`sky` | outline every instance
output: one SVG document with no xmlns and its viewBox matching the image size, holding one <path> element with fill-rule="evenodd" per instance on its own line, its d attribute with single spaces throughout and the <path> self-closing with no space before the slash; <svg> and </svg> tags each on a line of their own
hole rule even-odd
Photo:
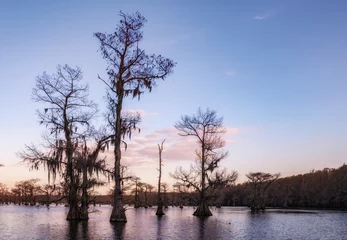
<svg viewBox="0 0 347 240">
<path fill-rule="evenodd" d="M 284 0 L 268 1 L 117 1 L 106 0 L 100 1 L 81 0 L 77 1 L 23 1 L 1 0 L 0 7 L 0 161 L 5 167 L 0 168 L 0 182 L 13 186 L 14 182 L 39 177 L 43 183 L 47 181 L 47 174 L 43 171 L 29 171 L 27 165 L 22 163 L 17 154 L 27 144 L 40 142 L 45 127 L 40 126 L 35 111 L 45 107 L 30 99 L 36 77 L 45 71 L 50 74 L 54 73 L 58 64 L 67 64 L 82 67 L 85 82 L 90 86 L 90 98 L 99 104 L 100 115 L 94 122 L 101 125 L 104 106 L 105 86 L 96 76 L 106 76 L 106 63 L 98 52 L 99 44 L 93 33 L 114 31 L 119 20 L 118 12 L 133 13 L 138 11 L 146 17 L 147 22 L 144 28 L 144 38 L 140 45 L 148 53 L 161 54 L 174 60 L 177 64 L 173 73 L 150 93 L 145 93 L 140 100 L 128 98 L 123 105 L 126 109 L 139 111 L 142 115 L 141 132 L 133 136 L 122 161 L 135 174 L 145 182 L 156 186 L 158 158 L 157 144 L 166 138 L 163 154 L 164 169 L 163 181 L 174 183 L 168 174 L 178 167 L 188 168 L 194 160 L 195 140 L 179 137 L 174 125 L 182 115 L 193 115 L 199 107 L 213 109 L 224 118 L 224 124 L 228 131 L 224 137 L 229 155 L 220 165 L 239 172 L 239 182 L 245 181 L 245 174 L 251 171 L 280 172 L 282 176 L 290 176 L 328 167 L 338 167 L 346 162 L 347 145 L 347 27 L 347 2 L 343 0 L 321 1 Z"/>
</svg>

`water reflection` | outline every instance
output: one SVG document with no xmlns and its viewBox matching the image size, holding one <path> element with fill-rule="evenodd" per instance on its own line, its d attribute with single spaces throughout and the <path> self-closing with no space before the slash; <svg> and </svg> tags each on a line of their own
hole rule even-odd
<svg viewBox="0 0 347 240">
<path fill-rule="evenodd" d="M 124 239 L 124 235 L 126 223 L 122 222 L 118 222 L 120 223 L 109 223 L 112 225 L 113 233 L 113 239 L 119 240 L 123 240 Z"/>
<path fill-rule="evenodd" d="M 215 211 L 213 216 L 208 218 L 200 218 L 192 216 L 193 209 L 186 207 L 182 210 L 178 208 L 170 208 L 166 211 L 166 215 L 160 218 L 155 215 L 155 208 L 143 209 L 128 209 L 127 213 L 128 223 L 110 223 L 109 218 L 112 208 L 108 206 L 97 207 L 98 211 L 91 214 L 89 221 L 66 221 L 66 208 L 53 206 L 48 210 L 44 208 L 34 208 L 22 206 L 0 206 L 0 239 L 52 239 L 57 240 L 62 239 L 85 239 L 89 240 L 100 239 L 133 239 L 140 240 L 155 239 L 160 240 L 165 239 L 200 239 L 204 240 L 215 239 L 306 239 L 346 239 L 347 231 L 347 213 L 320 212 L 319 214 L 310 214 L 304 213 L 300 214 L 271 212 L 256 214 L 251 214 L 247 208 L 223 208 Z"/>
<path fill-rule="evenodd" d="M 197 239 L 205 239 L 205 218 L 199 218 L 199 238 Z"/>
<path fill-rule="evenodd" d="M 157 236 L 157 240 L 162 240 L 162 228 L 163 216 L 157 216 L 157 230 L 156 234 Z"/>
<path fill-rule="evenodd" d="M 90 236 L 88 229 L 88 223 L 89 225 L 88 221 L 83 221 L 81 222 L 82 228 L 82 239 L 87 240 L 89 240 L 89 234 Z"/>
<path fill-rule="evenodd" d="M 246 234 L 254 239 L 266 239 L 267 237 L 267 233 L 271 227 L 271 214 L 267 214 L 266 212 L 262 212 L 256 213 L 248 212 L 247 216 L 246 233 Z"/>
<path fill-rule="evenodd" d="M 70 239 L 72 240 L 77 239 L 78 233 L 78 228 L 79 222 L 77 221 L 71 221 L 69 222 L 68 223 L 68 232 L 67 230 L 68 238 L 66 239 Z"/>
</svg>

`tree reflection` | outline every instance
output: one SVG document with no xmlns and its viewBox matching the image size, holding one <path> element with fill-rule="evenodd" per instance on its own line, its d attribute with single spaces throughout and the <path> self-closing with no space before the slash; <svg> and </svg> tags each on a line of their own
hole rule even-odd
<svg viewBox="0 0 347 240">
<path fill-rule="evenodd" d="M 88 222 L 89 221 L 83 221 L 81 222 L 82 226 L 82 239 L 87 240 L 89 239 Z"/>
<path fill-rule="evenodd" d="M 114 222 L 116 223 L 111 223 L 112 227 L 112 228 L 114 231 L 114 238 L 112 239 L 118 240 L 122 240 L 124 239 L 124 235 L 125 223 L 123 222 Z"/>
<path fill-rule="evenodd" d="M 72 240 L 77 239 L 78 233 L 78 228 L 79 222 L 75 220 L 68 222 L 69 228 L 67 233 L 68 235 L 67 239 L 68 239 Z"/>
<path fill-rule="evenodd" d="M 163 216 L 161 215 L 157 215 L 157 231 L 156 236 L 157 234 L 157 240 L 162 240 L 162 223 L 163 219 L 162 221 Z"/>
<path fill-rule="evenodd" d="M 201 217 L 200 219 L 199 217 L 199 239 L 206 239 L 204 238 L 205 236 L 205 219 L 206 219 L 205 217 Z"/>
<path fill-rule="evenodd" d="M 89 238 L 89 234 L 88 221 L 79 221 L 73 220 L 75 221 L 69 221 L 68 226 L 67 239 L 72 240 L 79 239 L 88 240 Z"/>
</svg>

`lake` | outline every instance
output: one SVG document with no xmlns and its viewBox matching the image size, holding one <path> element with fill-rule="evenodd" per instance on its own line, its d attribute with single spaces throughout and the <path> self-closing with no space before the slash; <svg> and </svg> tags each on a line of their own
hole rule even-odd
<svg viewBox="0 0 347 240">
<path fill-rule="evenodd" d="M 347 213 L 327 211 L 302 211 L 298 212 L 269 210 L 265 213 L 251 214 L 247 208 L 239 207 L 224 207 L 219 209 L 211 208 L 214 216 L 203 219 L 192 216 L 193 210 L 192 206 L 181 209 L 176 207 L 170 207 L 165 211 L 166 215 L 159 219 L 155 215 L 156 208 L 140 209 L 130 208 L 126 211 L 128 222 L 124 224 L 110 224 L 109 219 L 111 206 L 90 207 L 90 218 L 88 222 L 77 222 L 70 223 L 65 220 L 68 209 L 62 206 L 40 207 L 0 205 L 0 239 L 52 239 L 56 240 L 61 239 L 134 239 L 138 240 L 145 239 L 204 239 L 209 240 L 218 239 L 279 239 L 283 240 L 296 239 L 327 239 L 332 240 L 347 239 Z"/>
</svg>

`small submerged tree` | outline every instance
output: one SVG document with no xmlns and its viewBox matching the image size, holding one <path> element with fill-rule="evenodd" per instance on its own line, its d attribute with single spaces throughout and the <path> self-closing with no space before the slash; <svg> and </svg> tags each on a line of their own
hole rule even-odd
<svg viewBox="0 0 347 240">
<path fill-rule="evenodd" d="M 163 145 L 165 141 L 165 138 L 160 145 L 158 144 L 157 143 L 159 154 L 159 166 L 158 170 L 159 174 L 158 179 L 158 185 L 157 202 L 157 208 L 156 215 L 159 216 L 165 215 L 165 213 L 163 211 L 163 202 L 161 194 L 161 182 L 162 168 L 163 164 L 162 163 L 162 159 Z"/>
<path fill-rule="evenodd" d="M 106 163 L 105 158 L 99 158 L 100 152 L 104 152 L 108 144 L 111 140 L 113 136 L 101 132 L 97 133 L 92 134 L 95 138 L 95 143 L 89 144 L 93 146 L 89 147 L 85 138 L 83 138 L 83 141 L 80 145 L 80 150 L 78 155 L 77 168 L 78 172 L 82 173 L 82 181 L 81 188 L 82 192 L 81 197 L 81 211 L 82 219 L 88 219 L 88 209 L 90 201 L 90 195 L 89 191 L 96 186 L 103 186 L 104 182 L 99 180 L 99 175 L 101 174 L 109 180 L 113 177 L 112 171 L 108 167 Z"/>
<path fill-rule="evenodd" d="M 262 172 L 251 172 L 246 175 L 247 179 L 248 177 L 248 182 L 250 183 L 251 191 L 251 201 L 250 205 L 252 213 L 253 212 L 259 212 L 260 210 L 264 211 L 265 209 L 266 201 L 269 188 L 273 183 L 275 181 L 279 178 L 280 174 L 279 173 L 275 174 L 266 173 Z"/>
<path fill-rule="evenodd" d="M 143 184 L 140 182 L 140 178 L 138 177 L 133 177 L 133 180 L 132 178 L 134 188 L 132 192 L 134 193 L 134 208 L 139 208 L 141 205 L 140 195 L 141 189 Z"/>
<path fill-rule="evenodd" d="M 189 171 L 183 170 L 182 167 L 176 169 L 176 170 L 171 176 L 178 181 L 189 188 L 193 188 L 198 194 L 198 206 L 193 215 L 198 216 L 211 216 L 212 214 L 208 206 L 208 200 L 211 198 L 210 193 L 213 187 L 217 186 L 217 182 L 215 180 L 225 183 L 226 182 L 235 181 L 235 173 L 229 174 L 216 174 L 219 178 L 213 179 L 212 174 L 219 166 L 220 161 L 224 159 L 228 154 L 221 149 L 225 146 L 225 142 L 221 137 L 226 131 L 223 125 L 223 119 L 218 117 L 215 111 L 207 109 L 206 111 L 203 111 L 199 108 L 196 114 L 191 117 L 189 116 L 182 116 L 181 120 L 176 123 L 175 126 L 181 136 L 188 137 L 192 136 L 197 139 L 200 148 L 196 150 L 196 155 L 197 157 L 195 165 L 192 165 Z"/>
<path fill-rule="evenodd" d="M 115 182 L 114 195 L 114 202 L 110 220 L 112 222 L 126 222 L 125 210 L 123 206 L 120 170 L 121 172 L 121 154 L 122 132 L 122 112 L 124 99 L 128 96 L 140 98 L 141 94 L 146 90 L 151 91 L 156 84 L 156 80 L 160 79 L 164 80 L 172 71 L 175 64 L 172 60 L 165 58 L 160 55 L 148 54 L 138 46 L 143 37 L 142 29 L 146 20 L 140 13 L 130 14 L 128 15 L 120 12 L 121 19 L 115 31 L 109 34 L 98 32 L 93 35 L 100 41 L 100 50 L 104 59 L 106 59 L 108 65 L 107 69 L 108 81 L 98 77 L 108 86 L 108 97 L 113 104 L 113 108 L 115 117 L 114 126 L 114 133 L 115 137 L 114 142 L 114 178 Z"/>
</svg>

